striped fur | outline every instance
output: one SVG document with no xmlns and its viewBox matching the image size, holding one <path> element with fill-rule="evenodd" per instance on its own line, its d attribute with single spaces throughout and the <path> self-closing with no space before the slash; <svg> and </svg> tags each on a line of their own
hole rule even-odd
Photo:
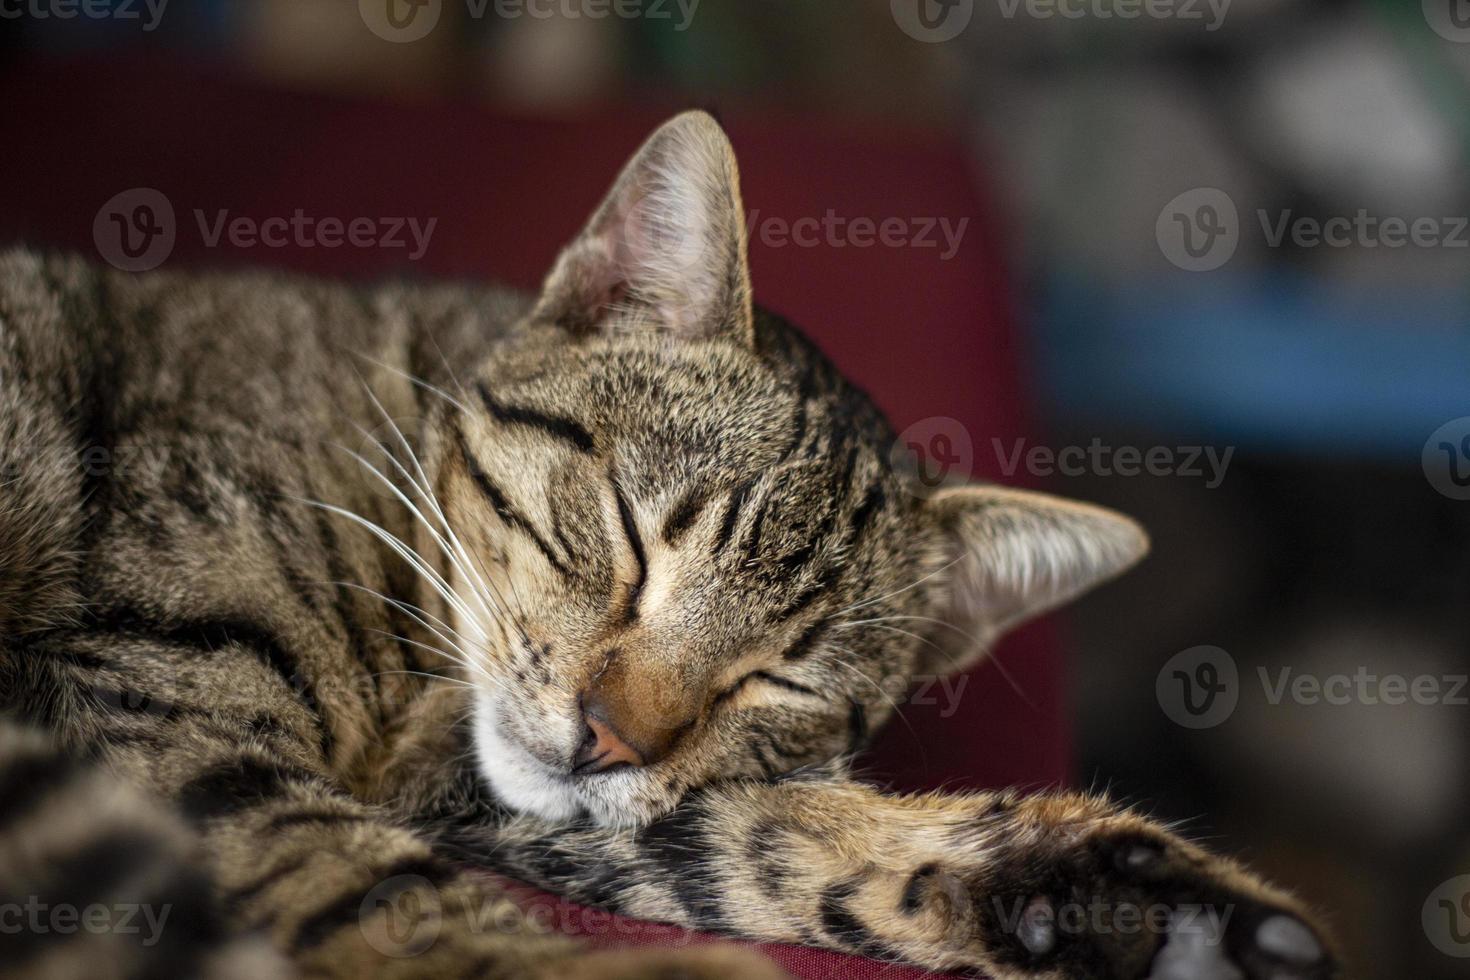
<svg viewBox="0 0 1470 980">
<path fill-rule="evenodd" d="M 1013 977 L 1139 977 L 1180 952 L 1179 930 L 1051 936 L 1033 910 L 1091 892 L 1111 901 L 1224 904 L 1242 911 L 1221 947 L 1245 976 L 1304 980 L 1333 975 L 1301 908 L 1238 868 L 1098 799 L 1009 795 L 889 797 L 847 779 L 844 762 L 892 712 L 892 678 L 964 667 L 1007 628 L 1124 569 L 1146 546 L 1133 523 L 1098 509 L 995 488 L 951 488 L 932 498 L 888 457 L 893 435 L 877 410 L 786 322 L 751 307 L 735 160 L 710 119 L 686 114 L 653 135 L 535 297 L 451 284 L 348 286 L 264 273 L 122 275 L 68 256 L 0 252 L 0 691 L 0 854 L 0 923 L 8 901 L 173 907 L 157 939 L 29 928 L 24 959 L 0 962 L 15 975 L 630 977 L 779 975 L 762 957 L 723 947 L 590 954 L 554 935 L 471 865 L 487 865 L 566 897 L 663 922 Z M 616 709 L 623 734 L 660 752 L 608 770 L 578 771 L 592 696 Z M 1298 940 L 1275 952 L 1260 930 Z"/>
</svg>

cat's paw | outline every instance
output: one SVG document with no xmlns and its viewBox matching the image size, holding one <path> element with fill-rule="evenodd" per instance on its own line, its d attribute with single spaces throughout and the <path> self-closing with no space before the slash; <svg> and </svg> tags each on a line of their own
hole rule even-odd
<svg viewBox="0 0 1470 980">
<path fill-rule="evenodd" d="M 934 863 L 918 869 L 904 886 L 905 909 L 914 921 L 943 922 L 943 943 L 999 978 L 1094 978 L 1098 980 L 1334 980 L 1341 972 L 1326 935 L 1305 907 L 1231 861 L 1212 855 L 1130 814 L 1076 822 L 1017 821 L 1008 838 L 991 844 L 984 859 Z"/>
<path fill-rule="evenodd" d="M 1031 866 L 1016 868 L 977 912 L 998 959 L 1029 972 L 1059 969 L 1066 975 L 1155 980 L 1327 980 L 1336 974 L 1334 961 L 1306 914 L 1285 896 L 1276 894 L 1242 870 L 1165 837 L 1104 833 L 1083 842 L 1074 853 L 1054 855 Z"/>
<path fill-rule="evenodd" d="M 539 974 L 538 980 L 725 980 L 732 978 L 755 980 L 791 980 L 790 976 L 769 959 L 753 950 L 727 944 L 711 944 L 675 949 L 616 950 L 584 954 L 558 963 Z"/>
</svg>

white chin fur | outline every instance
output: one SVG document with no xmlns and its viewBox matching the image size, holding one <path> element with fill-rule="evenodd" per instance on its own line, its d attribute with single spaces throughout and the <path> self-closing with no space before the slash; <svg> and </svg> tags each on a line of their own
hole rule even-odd
<svg viewBox="0 0 1470 980">
<path fill-rule="evenodd" d="M 564 778 L 551 770 L 520 746 L 503 737 L 498 730 L 498 712 L 491 698 L 480 694 L 476 699 L 474 727 L 475 754 L 482 776 L 500 801 L 514 810 L 557 821 L 572 819 L 582 811 L 582 805 L 573 789 Z"/>
</svg>

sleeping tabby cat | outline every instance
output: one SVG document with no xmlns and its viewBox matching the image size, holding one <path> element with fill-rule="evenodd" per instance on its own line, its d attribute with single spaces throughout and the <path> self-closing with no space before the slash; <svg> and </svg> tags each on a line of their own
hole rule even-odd
<svg viewBox="0 0 1470 980">
<path fill-rule="evenodd" d="M 845 776 L 845 761 L 892 709 L 880 677 L 965 669 L 1005 630 L 1124 570 L 1147 550 L 1138 526 L 1102 509 L 993 486 L 955 486 L 927 496 L 887 456 L 893 436 L 874 406 L 787 323 L 752 306 L 736 166 L 725 136 L 709 116 L 686 113 L 653 134 L 534 298 L 486 288 L 390 285 L 365 289 L 266 274 L 122 274 L 69 257 L 0 252 L 0 708 L 0 908 L 138 904 L 172 911 L 151 945 L 135 930 L 8 929 L 0 973 L 43 976 L 715 977 L 780 975 L 766 959 L 735 946 L 591 953 L 538 927 L 476 863 L 572 899 L 645 919 L 1003 977 L 1324 979 L 1337 973 L 1324 936 L 1293 898 L 1102 798 L 1071 794 L 884 795 Z"/>
</svg>

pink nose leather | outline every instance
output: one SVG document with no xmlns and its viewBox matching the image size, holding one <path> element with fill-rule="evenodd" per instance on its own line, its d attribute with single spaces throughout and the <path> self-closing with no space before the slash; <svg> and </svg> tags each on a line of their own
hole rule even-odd
<svg viewBox="0 0 1470 980">
<path fill-rule="evenodd" d="M 603 771 L 621 763 L 641 767 L 645 762 L 644 755 L 624 741 L 610 725 L 589 712 L 584 717 L 590 733 L 574 762 L 574 771 L 586 773 Z"/>
</svg>

